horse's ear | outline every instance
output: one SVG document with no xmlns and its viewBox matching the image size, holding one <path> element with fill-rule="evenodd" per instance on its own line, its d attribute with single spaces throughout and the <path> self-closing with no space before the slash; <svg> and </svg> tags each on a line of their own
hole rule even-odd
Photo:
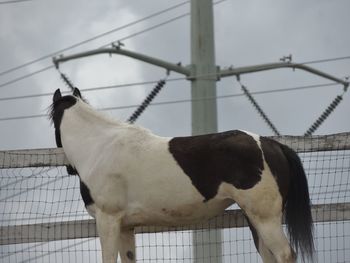
<svg viewBox="0 0 350 263">
<path fill-rule="evenodd" d="M 74 88 L 73 95 L 77 97 L 82 98 L 80 91 L 78 88 Z"/>
<path fill-rule="evenodd" d="M 54 94 L 53 98 L 53 102 L 55 102 L 59 100 L 62 96 L 61 95 L 60 89 L 57 89 Z"/>
</svg>

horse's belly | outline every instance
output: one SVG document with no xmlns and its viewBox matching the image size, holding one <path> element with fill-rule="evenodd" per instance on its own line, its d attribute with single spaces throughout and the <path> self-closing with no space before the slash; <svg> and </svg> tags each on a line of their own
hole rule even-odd
<svg viewBox="0 0 350 263">
<path fill-rule="evenodd" d="M 130 209 L 126 211 L 125 217 L 123 219 L 123 225 L 128 226 L 156 225 L 171 226 L 175 226 L 195 223 L 201 221 L 209 219 L 218 215 L 222 213 L 227 207 L 233 203 L 233 201 L 228 199 L 224 200 L 219 200 L 213 199 L 207 202 L 195 203 L 172 207 L 171 206 L 167 207 L 167 206 L 157 208 L 153 207 L 135 207 Z"/>
</svg>

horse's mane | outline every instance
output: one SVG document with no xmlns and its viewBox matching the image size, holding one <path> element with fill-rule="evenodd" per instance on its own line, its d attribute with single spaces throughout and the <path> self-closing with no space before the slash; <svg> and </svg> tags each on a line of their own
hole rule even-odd
<svg viewBox="0 0 350 263">
<path fill-rule="evenodd" d="M 57 100 L 52 103 L 49 107 L 49 117 L 52 123 L 57 124 L 58 121 L 59 123 L 61 118 L 60 118 L 63 113 L 64 109 L 68 108 L 73 105 L 77 102 L 77 98 L 69 95 L 70 96 L 64 96 Z"/>
<path fill-rule="evenodd" d="M 120 128 L 126 128 L 131 129 L 136 131 L 137 130 L 141 132 L 151 133 L 151 131 L 138 125 L 132 124 L 118 120 L 113 117 L 94 108 L 88 103 L 86 99 L 76 97 L 71 95 L 63 96 L 56 101 L 52 103 L 49 109 L 49 117 L 51 120 L 51 122 L 55 124 L 55 127 L 59 127 L 63 114 L 64 109 L 68 108 L 76 104 L 84 110 L 84 111 L 105 123 L 110 125 L 117 126 Z"/>
</svg>

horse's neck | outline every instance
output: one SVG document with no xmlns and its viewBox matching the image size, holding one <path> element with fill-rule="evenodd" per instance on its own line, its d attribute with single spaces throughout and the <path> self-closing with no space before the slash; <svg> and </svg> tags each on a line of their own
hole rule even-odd
<svg viewBox="0 0 350 263">
<path fill-rule="evenodd" d="M 84 124 L 89 126 L 93 125 L 95 127 L 99 129 L 105 129 L 110 126 L 124 126 L 128 125 L 124 123 L 110 118 L 106 115 L 94 109 L 90 106 L 87 104 L 80 101 L 78 101 L 77 105 L 74 107 L 72 107 L 72 117 L 75 118 L 81 122 L 81 124 L 86 123 Z"/>
<path fill-rule="evenodd" d="M 87 160 L 92 153 L 98 154 L 95 152 L 114 141 L 121 140 L 125 137 L 125 130 L 130 125 L 110 119 L 90 107 L 79 102 L 73 107 L 65 111 L 61 126 L 61 135 L 63 146 L 68 158 L 73 164 L 81 162 L 81 160 Z"/>
<path fill-rule="evenodd" d="M 110 129 L 111 126 L 118 126 L 123 124 L 121 123 L 111 121 L 107 118 L 87 105 L 83 105 L 80 101 L 77 105 L 65 111 L 63 120 L 62 121 L 63 127 L 60 127 L 66 135 L 71 137 L 80 139 L 97 136 L 102 133 L 101 131 Z"/>
</svg>

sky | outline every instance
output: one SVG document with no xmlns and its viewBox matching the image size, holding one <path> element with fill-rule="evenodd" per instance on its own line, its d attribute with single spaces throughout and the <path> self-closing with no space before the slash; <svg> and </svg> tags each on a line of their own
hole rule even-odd
<svg viewBox="0 0 350 263">
<path fill-rule="evenodd" d="M 17 3 L 0 5 L 0 150 L 43 148 L 55 147 L 54 130 L 48 118 L 44 116 L 48 111 L 53 92 L 59 88 L 63 91 L 69 90 L 59 77 L 59 73 L 53 68 L 12 83 L 7 83 L 52 65 L 52 56 L 60 54 L 67 55 L 98 48 L 122 39 L 125 49 L 138 52 L 174 63 L 191 64 L 190 35 L 190 19 L 188 15 L 160 26 L 167 21 L 190 12 L 190 4 L 182 0 L 117 1 L 109 0 L 101 1 L 33 0 Z M 282 57 L 292 55 L 294 62 L 299 63 L 337 58 L 346 58 L 308 65 L 340 78 L 350 76 L 350 37 L 348 33 L 350 2 L 346 0 L 295 0 L 291 1 L 281 0 L 225 0 L 214 6 L 216 64 L 222 68 L 248 66 L 280 61 Z M 279 69 L 240 76 L 241 82 L 252 92 L 285 90 L 253 95 L 256 100 L 282 135 L 302 135 L 330 104 L 335 97 L 344 93 L 342 85 L 329 85 L 331 81 L 299 70 Z M 135 111 L 135 105 L 139 105 L 155 84 L 147 84 L 130 86 L 125 84 L 157 81 L 167 75 L 164 69 L 121 56 L 98 55 L 60 64 L 60 68 L 81 91 L 94 108 L 124 107 L 124 109 L 105 111 L 119 120 L 125 120 Z M 184 79 L 175 80 L 184 76 L 172 72 L 166 85 L 153 102 L 162 104 L 150 106 L 136 122 L 161 136 L 182 136 L 191 134 L 190 82 Z M 218 126 L 219 131 L 238 129 L 248 130 L 263 135 L 273 135 L 272 131 L 261 118 L 247 98 L 243 96 L 241 88 L 235 77 L 228 77 L 217 82 Z M 342 102 L 314 134 L 328 134 L 350 131 L 350 123 L 347 116 L 350 111 L 349 91 L 344 94 Z M 170 11 L 124 28 L 63 52 L 57 52 L 109 31 L 116 29 L 175 5 L 180 5 Z M 30 95 L 34 94 L 50 94 L 45 96 L 9 100 L 4 98 Z M 5 74 L 1 73 L 38 59 L 41 60 Z M 86 89 L 119 85 L 120 87 L 83 92 Z M 16 117 L 38 115 L 40 117 L 20 119 Z M 289 90 L 306 86 L 311 88 Z"/>
<path fill-rule="evenodd" d="M 244 1 L 226 0 L 214 6 L 216 64 L 222 68 L 232 66 L 236 67 L 276 62 L 282 57 L 292 54 L 293 62 L 303 62 L 350 56 L 348 27 L 350 2 L 345 0 L 329 1 L 322 0 L 304 1 Z M 0 5 L 0 73 L 55 52 L 183 2 L 179 1 L 54 1 L 34 0 L 20 3 Z M 60 68 L 82 92 L 93 107 L 100 108 L 139 105 L 152 88 L 152 84 L 84 92 L 90 88 L 141 82 L 156 81 L 166 76 L 164 69 L 118 55 L 98 55 L 68 62 L 61 64 Z M 183 65 L 190 65 L 190 18 L 187 16 L 143 33 L 134 34 L 189 12 L 190 5 L 185 3 L 177 8 L 61 53 L 67 55 L 97 48 L 123 38 L 124 48 Z M 281 134 L 302 135 L 327 107 L 336 96 L 344 93 L 341 84 L 299 90 L 255 95 L 256 100 L 277 128 Z M 150 106 L 136 123 L 164 136 L 191 135 L 190 83 L 186 79 L 168 82 L 154 102 L 184 100 L 188 102 Z M 31 118 L 0 121 L 0 149 L 13 149 L 54 147 L 53 129 L 47 117 Z M 53 68 L 8 85 L 3 85 L 12 80 L 52 65 L 51 55 L 49 58 L 0 76 L 0 98 L 35 94 L 52 93 L 58 88 L 68 90 L 65 84 L 60 80 L 58 72 Z M 247 130 L 264 135 L 273 134 L 245 96 L 218 98 L 218 131 L 237 129 Z M 243 75 L 241 81 L 252 92 L 332 83 L 328 80 L 299 70 L 279 69 L 275 70 Z M 28 99 L 2 100 L 0 104 L 0 118 L 47 114 L 52 96 L 42 96 Z M 318 130 L 315 134 L 325 134 L 349 131 L 350 123 L 345 119 L 350 107 L 348 92 L 342 102 Z M 350 75 L 350 59 L 328 62 L 309 65 L 340 78 Z M 217 96 L 243 93 L 234 76 L 217 81 Z M 128 108 L 106 112 L 121 120 L 126 120 L 136 108 Z M 169 79 L 183 78 L 179 74 L 171 73 Z"/>
</svg>

